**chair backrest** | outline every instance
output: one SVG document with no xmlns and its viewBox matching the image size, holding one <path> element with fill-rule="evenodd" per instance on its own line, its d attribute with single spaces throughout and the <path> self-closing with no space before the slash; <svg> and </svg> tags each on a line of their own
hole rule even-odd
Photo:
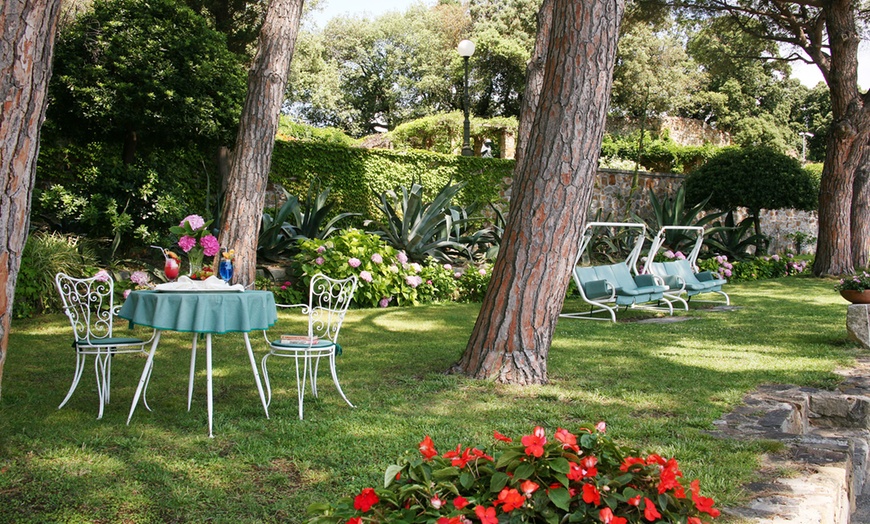
<svg viewBox="0 0 870 524">
<path fill-rule="evenodd" d="M 309 337 L 317 337 L 321 339 L 327 339 L 336 342 L 342 324 L 352 299 L 358 283 L 357 277 L 353 275 L 344 279 L 333 279 L 319 273 L 312 277 L 310 284 L 308 316 L 309 314 Z"/>
<path fill-rule="evenodd" d="M 603 266 L 613 277 L 615 286 L 619 289 L 627 291 L 631 291 L 638 288 L 636 281 L 634 279 L 628 266 L 623 263 L 618 263 L 607 266 Z M 599 274 L 600 272 L 602 268 L 599 268 Z"/>
<path fill-rule="evenodd" d="M 63 273 L 58 273 L 55 278 L 57 288 L 61 296 L 64 312 L 69 319 L 73 328 L 76 341 L 98 342 L 103 339 L 112 337 L 112 328 L 114 289 L 113 281 L 108 274 L 102 273 L 94 277 L 82 279 L 73 278 Z"/>
<path fill-rule="evenodd" d="M 691 265 L 688 260 L 675 260 L 665 263 L 670 266 L 669 272 L 681 277 L 688 284 L 696 284 L 700 283 Z"/>
</svg>

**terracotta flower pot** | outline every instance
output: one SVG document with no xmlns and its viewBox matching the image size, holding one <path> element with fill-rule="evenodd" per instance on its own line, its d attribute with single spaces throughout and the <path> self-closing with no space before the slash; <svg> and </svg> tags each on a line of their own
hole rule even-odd
<svg viewBox="0 0 870 524">
<path fill-rule="evenodd" d="M 870 304 L 870 290 L 859 291 L 857 290 L 841 290 L 840 293 L 843 298 L 850 302 L 854 304 Z"/>
</svg>

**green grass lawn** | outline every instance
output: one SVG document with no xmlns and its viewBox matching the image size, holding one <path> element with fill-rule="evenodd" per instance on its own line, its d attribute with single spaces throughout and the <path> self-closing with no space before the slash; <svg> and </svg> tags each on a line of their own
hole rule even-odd
<svg viewBox="0 0 870 524">
<path fill-rule="evenodd" d="M 550 385 L 522 388 L 475 381 L 444 373 L 462 354 L 480 305 L 464 304 L 351 311 L 341 335 L 345 351 L 338 364 L 343 389 L 357 408 L 348 407 L 322 372 L 319 400 L 306 396 L 304 421 L 298 420 L 292 360 L 269 362 L 274 391 L 269 420 L 264 417 L 240 334 L 215 337 L 215 439 L 208 439 L 203 350 L 192 411 L 185 411 L 190 335 L 166 333 L 159 346 L 149 392 L 150 413 L 140 405 L 128 427 L 125 422 L 145 357 L 122 355 L 114 360 L 112 402 L 99 422 L 92 359 L 78 389 L 64 410 L 56 409 L 70 385 L 74 363 L 69 326 L 59 314 L 13 323 L 0 406 L 0 522 L 304 522 L 304 507 L 381 483 L 386 466 L 429 434 L 440 452 L 462 445 L 491 446 L 493 429 L 518 438 L 538 424 L 552 430 L 605 420 L 617 442 L 678 458 L 687 479 L 700 478 L 705 494 L 715 497 L 719 506 L 739 504 L 748 495 L 740 487 L 753 479 L 761 452 L 776 448 L 769 443 L 723 440 L 707 435 L 714 421 L 759 384 L 786 383 L 829 388 L 837 381 L 832 369 L 850 364 L 859 350 L 845 337 L 845 302 L 832 290 L 833 280 L 796 278 L 728 286 L 736 312 L 691 311 L 691 321 L 670 324 L 612 323 L 560 319 L 549 358 Z M 291 333 L 303 327 L 297 318 L 282 314 L 277 332 Z M 266 349 L 261 335 L 251 335 L 258 361 Z"/>
</svg>

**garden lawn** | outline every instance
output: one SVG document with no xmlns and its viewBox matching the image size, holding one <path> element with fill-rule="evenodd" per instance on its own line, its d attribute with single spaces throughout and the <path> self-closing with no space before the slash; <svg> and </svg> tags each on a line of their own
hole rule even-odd
<svg viewBox="0 0 870 524">
<path fill-rule="evenodd" d="M 773 443 L 723 440 L 708 436 L 714 421 L 759 384 L 786 383 L 828 388 L 837 382 L 832 369 L 850 365 L 859 349 L 846 339 L 845 302 L 832 290 L 833 280 L 792 278 L 727 286 L 738 311 L 691 311 L 692 321 L 668 324 L 612 323 L 560 319 L 550 353 L 550 385 L 523 388 L 476 381 L 444 373 L 462 354 L 480 305 L 458 304 L 351 311 L 342 333 L 338 371 L 344 390 L 357 408 L 346 406 L 322 371 L 319 400 L 306 395 L 304 421 L 298 420 L 293 362 L 273 358 L 269 364 L 274 389 L 269 421 L 262 411 L 240 334 L 214 337 L 215 439 L 208 439 L 202 350 L 192 411 L 185 411 L 190 335 L 164 333 L 148 392 L 152 413 L 139 406 L 129 426 L 124 424 L 145 357 L 122 355 L 114 359 L 112 399 L 102 420 L 96 420 L 97 399 L 91 359 L 76 393 L 64 410 L 56 409 L 70 385 L 74 364 L 69 324 L 59 315 L 14 322 L 0 403 L 0 522 L 304 522 L 306 505 L 354 493 L 364 487 L 381 485 L 385 468 L 406 450 L 413 450 L 424 435 L 430 435 L 441 453 L 462 444 L 494 449 L 493 430 L 518 438 L 539 424 L 551 431 L 604 420 L 617 442 L 678 459 L 687 479 L 700 478 L 704 494 L 715 497 L 719 506 L 740 504 L 748 495 L 740 487 L 754 478 L 761 452 L 779 450 Z M 297 333 L 304 325 L 290 312 L 282 314 L 274 333 Z M 259 360 L 267 347 L 257 332 L 251 336 Z M 122 320 L 119 333 L 128 332 Z"/>
</svg>

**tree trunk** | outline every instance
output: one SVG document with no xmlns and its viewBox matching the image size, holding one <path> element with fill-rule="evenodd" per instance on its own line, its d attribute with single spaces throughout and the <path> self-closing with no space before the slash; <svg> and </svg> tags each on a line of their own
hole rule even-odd
<svg viewBox="0 0 870 524">
<path fill-rule="evenodd" d="M 515 165 L 523 164 L 525 153 L 525 148 L 528 144 L 532 125 L 539 102 L 544 78 L 550 31 L 552 26 L 553 6 L 554 0 L 544 0 L 537 16 L 537 33 L 535 45 L 529 62 L 527 66 L 526 86 L 523 96 L 517 134 L 518 146 L 515 153 Z"/>
<path fill-rule="evenodd" d="M 591 195 L 593 179 L 596 171 L 610 91 L 620 23 L 624 10 L 624 1 L 588 0 L 553 0 L 552 24 L 548 33 L 537 38 L 548 38 L 547 52 L 539 99 L 521 161 L 517 163 L 511 204 L 499 257 L 493 270 L 492 280 L 466 350 L 456 369 L 472 377 L 516 384 L 538 384 L 547 382 L 547 357 L 556 323 L 562 307 Z"/>
<path fill-rule="evenodd" d="M 870 267 L 870 147 L 865 146 L 864 154 L 854 177 L 850 222 L 851 226 L 851 244 L 852 258 L 855 269 Z"/>
<path fill-rule="evenodd" d="M 60 0 L 4 0 L 0 18 L 0 114 L 0 224 L 0 396 L 2 396 L 2 376 L 8 349 L 8 341 L 15 287 L 29 227 L 30 206 L 39 148 L 40 131 L 47 105 L 46 91 L 51 74 L 51 62 L 60 4 Z"/>
<path fill-rule="evenodd" d="M 287 78 L 300 23 L 303 0 L 271 0 L 260 34 L 254 64 L 249 75 L 247 95 L 241 118 L 237 141 L 233 152 L 220 233 L 221 244 L 236 251 L 236 282 L 248 285 L 254 282 L 256 274 L 256 252 L 258 235 L 278 123 L 279 112 L 283 102 Z"/>
<path fill-rule="evenodd" d="M 833 119 L 828 139 L 826 156 L 821 181 L 819 200 L 819 231 L 813 273 L 818 276 L 854 273 L 851 236 L 851 211 L 855 173 L 862 159 L 870 137 L 870 92 L 862 95 L 858 92 L 857 73 L 857 54 L 860 38 L 855 21 L 855 14 L 851 0 L 834 0 L 824 3 L 825 20 L 827 33 L 830 37 L 830 65 L 826 78 L 830 89 Z"/>
</svg>

